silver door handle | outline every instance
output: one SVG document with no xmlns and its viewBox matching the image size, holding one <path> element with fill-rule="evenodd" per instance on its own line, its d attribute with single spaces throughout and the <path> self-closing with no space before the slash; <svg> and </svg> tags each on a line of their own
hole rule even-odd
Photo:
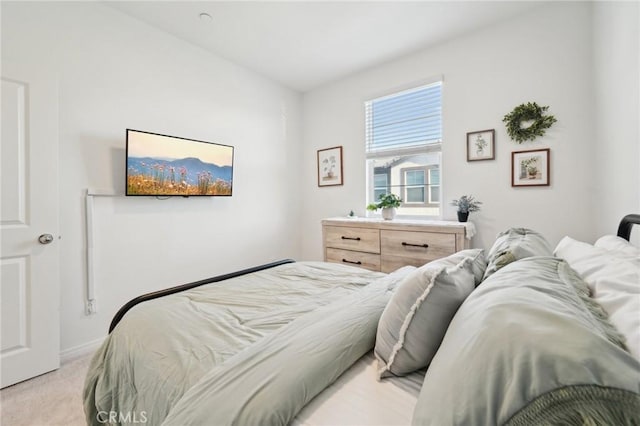
<svg viewBox="0 0 640 426">
<path fill-rule="evenodd" d="M 53 235 L 49 234 L 43 234 L 39 236 L 38 241 L 42 244 L 49 244 L 54 240 Z"/>
</svg>

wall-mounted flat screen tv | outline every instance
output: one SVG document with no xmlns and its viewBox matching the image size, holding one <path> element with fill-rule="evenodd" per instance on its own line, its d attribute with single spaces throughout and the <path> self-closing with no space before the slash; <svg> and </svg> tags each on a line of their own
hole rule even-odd
<svg viewBox="0 0 640 426">
<path fill-rule="evenodd" d="M 226 145 L 136 130 L 126 129 L 126 196 L 231 196 L 233 183 L 233 165 L 234 147 Z"/>
</svg>

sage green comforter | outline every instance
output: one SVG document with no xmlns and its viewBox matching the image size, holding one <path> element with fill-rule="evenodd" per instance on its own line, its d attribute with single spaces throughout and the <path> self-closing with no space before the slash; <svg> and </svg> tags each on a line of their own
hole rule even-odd
<svg viewBox="0 0 640 426">
<path fill-rule="evenodd" d="M 562 259 L 540 256 L 519 260 L 504 267 L 484 281 L 462 304 L 451 323 L 439 349 L 427 371 L 412 421 L 415 426 L 556 425 L 640 425 L 640 363 L 625 350 L 623 338 L 607 320 L 604 311 L 588 297 L 588 288 L 579 276 Z"/>
<path fill-rule="evenodd" d="M 110 413 L 146 419 L 148 424 L 287 424 L 303 406 L 354 362 L 373 347 L 378 319 L 388 299 L 390 290 L 404 273 L 387 275 L 342 265 L 316 262 L 303 262 L 289 264 L 143 303 L 128 312 L 93 358 L 85 383 L 84 404 L 88 424 L 100 424 Z M 273 410 L 274 399 L 268 395 L 281 392 L 291 397 L 282 398 L 280 411 Z"/>
</svg>

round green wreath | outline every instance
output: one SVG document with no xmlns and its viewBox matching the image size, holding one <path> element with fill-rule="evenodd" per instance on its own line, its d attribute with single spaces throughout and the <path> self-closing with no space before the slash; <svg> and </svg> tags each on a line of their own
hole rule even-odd
<svg viewBox="0 0 640 426">
<path fill-rule="evenodd" d="M 550 128 L 552 124 L 557 121 L 555 117 L 551 115 L 543 115 L 550 108 L 547 106 L 540 106 L 536 103 L 529 102 L 515 107 L 513 111 L 504 116 L 503 120 L 506 124 L 507 131 L 511 139 L 519 143 L 529 140 L 534 140 L 536 137 L 544 135 L 546 129 Z M 529 121 L 534 120 L 530 126 L 525 128 L 521 127 L 523 121 Z"/>
</svg>

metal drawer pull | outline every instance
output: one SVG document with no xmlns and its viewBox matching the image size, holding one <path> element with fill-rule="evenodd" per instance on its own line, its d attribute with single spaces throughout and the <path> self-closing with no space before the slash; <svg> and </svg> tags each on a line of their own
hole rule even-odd
<svg viewBox="0 0 640 426">
<path fill-rule="evenodd" d="M 362 239 L 359 237 L 350 237 L 342 236 L 341 239 L 346 240 L 352 240 L 359 241 Z"/>
<path fill-rule="evenodd" d="M 425 243 L 426 244 L 415 244 L 404 242 L 402 242 L 402 245 L 405 246 L 417 247 L 428 248 L 429 246 L 429 245 Z"/>
<path fill-rule="evenodd" d="M 361 261 L 350 261 L 346 259 L 345 260 L 343 257 L 342 262 L 347 263 L 359 265 L 363 264 L 362 263 Z"/>
</svg>

